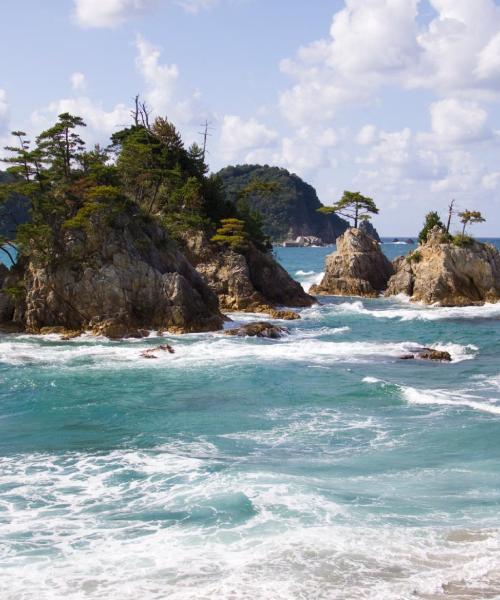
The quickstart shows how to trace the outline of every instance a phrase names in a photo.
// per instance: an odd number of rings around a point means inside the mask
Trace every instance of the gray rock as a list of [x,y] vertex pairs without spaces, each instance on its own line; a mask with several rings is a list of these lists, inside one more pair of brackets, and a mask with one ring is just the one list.
[[357,296],[376,297],[386,288],[388,280],[394,272],[392,264],[382,252],[378,243],[373,239],[358,229],[351,228],[342,235],[337,241],[337,251],[326,257],[325,274],[320,284],[311,287],[311,294],[323,294],[347,296]]
[[240,254],[230,249],[218,247],[208,241],[202,233],[189,233],[184,236],[185,251],[188,258],[218,297],[221,310],[239,310],[261,312],[268,312],[276,306],[308,307],[314,303],[314,299],[305,292],[299,283],[292,279],[285,269],[278,264],[271,255],[261,252],[252,245]]
[[[92,217],[91,226],[85,230],[70,230],[65,233],[56,254],[45,265],[29,260],[24,269],[25,298],[17,302],[16,314],[9,317],[22,323],[28,331],[37,332],[43,327],[60,326],[70,330],[92,329],[97,333],[118,337],[136,334],[139,329],[163,329],[174,332],[190,332],[216,330],[222,328],[223,318],[218,309],[217,298],[164,231],[153,222],[144,221],[138,214],[127,213],[117,216],[112,226],[101,214]],[[9,312],[0,306],[3,318]]]
[[263,322],[256,322],[243,325],[237,328],[227,330],[224,332],[226,335],[243,337],[247,336],[254,337],[260,337],[274,339],[279,339],[290,332],[287,328],[275,325],[271,323],[261,321]]

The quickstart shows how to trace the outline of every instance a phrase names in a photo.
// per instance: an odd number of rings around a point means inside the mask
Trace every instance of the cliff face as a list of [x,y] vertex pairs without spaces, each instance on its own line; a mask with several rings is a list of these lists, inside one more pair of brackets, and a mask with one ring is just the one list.
[[358,229],[352,228],[345,232],[337,241],[337,251],[327,257],[325,265],[325,275],[320,284],[311,287],[310,292],[316,294],[376,297],[386,288],[389,279],[394,271],[391,263],[382,252],[377,242]]
[[429,236],[427,243],[421,246],[409,257],[397,259],[394,264],[396,272],[389,282],[386,295],[407,294],[412,300],[430,304],[438,303],[443,306],[462,306],[487,302],[497,302],[500,298],[500,254],[495,247],[474,241],[468,246],[462,248],[444,240],[440,231],[434,231]]
[[219,248],[210,243],[202,233],[197,234],[186,234],[184,241],[186,255],[197,270],[202,275],[219,299],[220,309],[228,310],[262,311],[280,305],[296,307],[305,307],[314,304],[314,299],[304,292],[303,288],[270,256],[258,250],[252,244],[245,252],[241,254],[225,248]]
[[100,217],[93,217],[86,231],[74,230],[65,233],[57,255],[53,256],[48,265],[40,265],[32,260],[24,267],[22,280],[18,282],[18,288],[23,285],[25,292],[12,303],[12,295],[4,291],[0,295],[0,306],[4,307],[1,317],[19,324],[29,331],[38,332],[43,328],[60,326],[73,330],[92,328],[95,332],[116,337],[129,334],[140,328],[166,329],[175,332],[191,332],[221,329],[223,319],[218,309],[217,298],[163,230],[154,224],[145,222],[136,214],[121,214],[111,228]]
[[323,206],[318,198],[315,189],[297,176],[282,168],[256,165],[241,165],[223,168],[218,174],[222,181],[225,195],[232,203],[237,202],[240,193],[256,182],[275,185],[275,189],[268,193],[255,190],[244,195],[252,209],[260,213],[263,219],[263,230],[274,242],[281,242],[287,239],[294,239],[299,236],[314,236],[320,238],[325,243],[333,243],[349,226],[347,222],[335,215],[323,215],[316,211]]

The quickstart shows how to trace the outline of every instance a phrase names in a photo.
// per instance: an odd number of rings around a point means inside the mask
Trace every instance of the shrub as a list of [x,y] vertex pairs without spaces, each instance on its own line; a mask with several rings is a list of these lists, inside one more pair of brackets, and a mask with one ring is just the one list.
[[419,250],[415,250],[406,257],[407,262],[410,263],[419,263],[422,259],[422,255],[420,251]]

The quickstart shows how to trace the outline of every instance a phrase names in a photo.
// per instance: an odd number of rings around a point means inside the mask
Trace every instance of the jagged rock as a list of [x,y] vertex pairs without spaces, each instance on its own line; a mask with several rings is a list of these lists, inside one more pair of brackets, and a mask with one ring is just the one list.
[[337,251],[326,257],[325,274],[320,284],[312,286],[310,290],[311,294],[323,294],[347,296],[356,296],[377,297],[386,287],[389,279],[394,271],[391,263],[382,252],[378,243],[373,239],[358,229],[351,228],[342,235],[337,241]]
[[100,213],[92,216],[90,225],[87,229],[67,230],[58,244],[57,251],[47,264],[38,264],[33,259],[23,267],[25,296],[16,300],[14,310],[11,305],[4,306],[5,293],[0,296],[0,317],[23,325],[29,331],[38,332],[44,327],[60,326],[73,330],[83,330],[90,328],[95,332],[114,337],[140,334],[139,329],[163,329],[175,332],[191,332],[215,330],[222,328],[223,318],[218,309],[217,298],[164,231],[152,221],[145,221],[139,214],[128,211],[114,217],[112,226]]
[[298,282],[294,281],[286,271],[271,256],[260,251],[252,245],[241,254],[230,249],[218,247],[210,243],[203,234],[190,232],[184,236],[184,241],[186,256],[204,278],[210,287],[218,296],[221,310],[240,310],[252,312],[267,312],[276,306],[308,307],[314,303],[314,299],[306,293]]
[[450,353],[446,351],[441,351],[436,349],[428,348],[418,348],[420,349],[413,350],[412,353],[406,354],[400,357],[401,360],[409,360],[416,359],[436,361],[443,362],[451,362],[452,360]]
[[155,353],[160,351],[172,354],[176,353],[173,347],[167,344],[163,344],[158,346],[154,348],[147,349],[141,352],[141,357],[148,359],[154,359],[158,358]]
[[287,328],[278,326],[268,322],[256,322],[244,325],[237,328],[227,330],[224,332],[226,335],[243,337],[247,336],[254,337],[261,337],[273,339],[279,339],[290,332]]
[[428,237],[428,241],[407,257],[395,259],[394,264],[395,274],[391,277],[385,294],[389,296],[404,293],[414,301],[445,306],[463,306],[500,301],[500,254],[494,246],[473,241],[468,246],[458,246],[447,240],[440,230],[434,230]]
[[373,225],[369,220],[363,220],[359,225],[359,229],[364,233],[376,241],[380,243],[382,241],[381,240],[377,231]]

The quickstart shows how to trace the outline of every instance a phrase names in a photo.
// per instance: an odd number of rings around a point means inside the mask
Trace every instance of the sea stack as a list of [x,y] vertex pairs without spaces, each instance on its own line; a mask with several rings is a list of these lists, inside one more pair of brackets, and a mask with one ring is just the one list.
[[311,287],[310,293],[320,295],[363,296],[368,297],[377,297],[387,286],[387,282],[394,272],[392,264],[381,251],[379,243],[359,229],[351,228],[342,235],[337,241],[337,251],[326,257],[325,274],[320,284]]
[[394,261],[395,273],[390,279],[386,293],[387,296],[401,294],[407,294],[412,301],[445,306],[464,306],[481,304],[500,301],[500,254],[496,248],[490,244],[481,243],[468,238],[455,244],[440,228],[436,228],[429,233],[427,241],[406,257],[400,257]]

